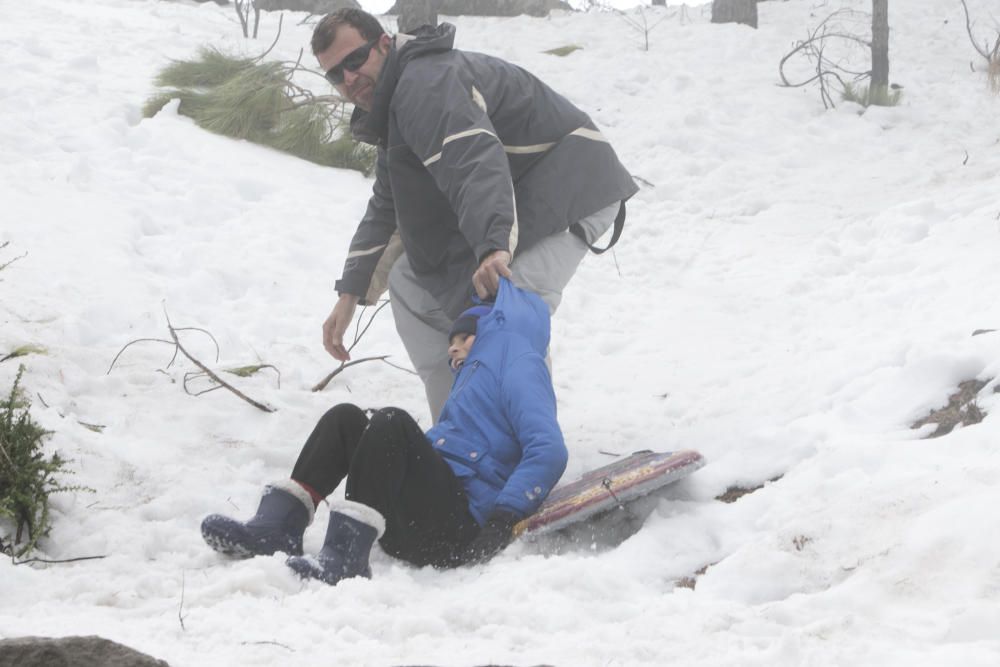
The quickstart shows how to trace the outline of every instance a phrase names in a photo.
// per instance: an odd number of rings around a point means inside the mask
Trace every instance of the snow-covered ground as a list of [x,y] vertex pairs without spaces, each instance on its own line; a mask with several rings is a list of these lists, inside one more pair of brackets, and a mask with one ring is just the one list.
[[[48,352],[23,358],[34,417],[53,433],[49,446],[74,460],[75,481],[97,492],[56,497],[53,530],[40,555],[53,560],[104,554],[104,559],[49,566],[0,564],[0,636],[100,634],[175,665],[622,665],[997,665],[1000,659],[1000,423],[995,416],[932,441],[908,427],[968,379],[1000,375],[1000,333],[971,336],[976,329],[1000,328],[1000,131],[997,98],[977,71],[958,0],[891,2],[891,79],[905,87],[900,107],[824,111],[815,90],[777,87],[777,62],[797,38],[839,5],[865,9],[863,0],[761,2],[760,29],[710,24],[705,7],[644,10],[655,27],[645,52],[641,34],[614,13],[558,14],[546,19],[457,19],[459,47],[496,54],[529,68],[590,112],[643,183],[614,256],[588,257],[555,318],[553,352],[561,421],[571,450],[568,478],[611,460],[601,451],[696,448],[709,463],[660,502],[640,532],[616,549],[546,554],[521,542],[487,565],[444,572],[411,567],[376,553],[373,580],[350,580],[334,588],[298,581],[278,557],[228,563],[203,545],[197,525],[208,512],[251,513],[263,483],[285,477],[315,419],[334,402],[401,406],[428,421],[418,380],[385,364],[367,363],[348,370],[320,394],[309,388],[335,367],[319,341],[348,241],[367,200],[369,180],[206,133],[170,108],[146,121],[139,112],[157,69],[207,43],[257,53],[271,41],[278,18],[266,14],[259,43],[242,40],[232,8],[146,0],[5,2],[0,23],[0,245],[0,264],[27,252],[0,274],[0,355],[29,342]],[[222,391],[191,398],[180,385],[188,363],[166,367],[172,350],[153,342],[130,347],[108,375],[114,355],[131,339],[167,336],[164,307],[175,325],[207,328],[222,347],[218,369],[264,361],[282,372],[237,381],[246,393],[279,409],[268,415]],[[407,361],[388,312],[383,312],[354,353]],[[270,57],[296,59],[311,30],[291,14]],[[995,0],[971,0],[983,36],[990,35]],[[781,477],[730,505],[714,499],[731,485],[753,486]],[[183,340],[202,359],[213,359],[210,340],[192,331]],[[306,546],[318,550],[326,518],[322,507]],[[992,382],[978,397],[983,411],[1000,409]],[[18,362],[0,363],[0,389],[9,388]],[[584,47],[564,59],[541,52],[571,43]],[[676,584],[708,565],[693,590]]]

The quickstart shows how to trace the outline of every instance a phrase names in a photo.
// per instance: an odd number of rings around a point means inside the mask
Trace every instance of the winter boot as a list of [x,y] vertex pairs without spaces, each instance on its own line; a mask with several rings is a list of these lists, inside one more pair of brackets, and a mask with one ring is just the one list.
[[359,577],[371,578],[369,556],[374,543],[384,532],[384,518],[374,509],[356,502],[344,501],[333,504],[328,529],[322,549],[316,557],[292,557],[286,562],[300,577],[318,579],[333,586],[345,578]]
[[286,480],[266,487],[255,515],[245,523],[216,513],[207,517],[201,523],[201,532],[206,543],[216,551],[233,557],[244,558],[260,555],[271,555],[279,551],[294,555],[302,554],[303,535],[306,527],[312,522],[314,514],[314,504],[308,492],[293,480]]

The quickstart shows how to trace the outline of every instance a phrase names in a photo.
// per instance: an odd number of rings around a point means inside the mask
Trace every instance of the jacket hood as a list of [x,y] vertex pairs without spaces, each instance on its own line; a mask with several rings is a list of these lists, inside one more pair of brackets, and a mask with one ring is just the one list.
[[427,25],[419,27],[410,34],[400,33],[396,35],[376,84],[371,111],[367,112],[356,106],[352,114],[350,126],[352,134],[356,140],[371,144],[384,146],[387,142],[389,108],[392,97],[402,71],[409,62],[422,56],[449,51],[454,48],[455,26],[447,22],[434,27]]
[[526,339],[533,350],[543,357],[546,355],[550,339],[550,317],[549,308],[539,296],[516,287],[507,278],[502,278],[495,304],[490,313],[481,317],[477,325],[477,342],[495,332],[503,332],[520,336]]

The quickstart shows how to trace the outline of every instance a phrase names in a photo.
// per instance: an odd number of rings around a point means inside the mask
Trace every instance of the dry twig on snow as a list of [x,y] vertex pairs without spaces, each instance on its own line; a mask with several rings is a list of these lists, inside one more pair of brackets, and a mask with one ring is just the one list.
[[[326,388],[330,381],[340,373],[347,368],[358,364],[370,361],[381,361],[393,367],[406,372],[413,373],[411,370],[398,366],[387,361],[389,355],[381,355],[343,362],[334,370],[312,388],[312,392],[319,392]],[[378,313],[390,302],[386,300],[381,302],[362,329],[361,324],[364,314],[364,308],[357,320],[354,339],[347,351],[351,352],[371,326]]]
[[[107,375],[113,370],[115,364],[127,348],[134,344],[141,342],[154,342],[170,344],[174,346],[174,354],[167,366],[169,368],[177,358],[178,353],[182,354],[198,368],[200,372],[190,372],[185,374],[182,383],[184,389],[188,394],[197,396],[220,388],[224,388],[251,405],[265,412],[275,412],[274,408],[253,399],[225,381],[203,363],[187,351],[181,342],[177,334],[183,331],[199,331],[209,336],[215,345],[216,349],[216,363],[219,357],[219,345],[209,331],[195,327],[174,328],[164,305],[164,311],[171,340],[148,338],[137,339],[130,342],[121,349],[110,364]],[[217,385],[210,389],[199,392],[192,393],[187,386],[189,381],[194,378],[208,376]],[[269,365],[261,365],[261,367],[272,367]]]

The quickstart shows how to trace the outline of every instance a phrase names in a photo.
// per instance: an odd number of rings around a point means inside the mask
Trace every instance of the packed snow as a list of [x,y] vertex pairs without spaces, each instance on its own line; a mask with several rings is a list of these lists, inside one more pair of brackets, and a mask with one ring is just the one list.
[[[823,107],[815,87],[779,87],[778,61],[809,29],[838,7],[871,8],[864,0],[761,2],[759,28],[710,24],[708,6],[645,8],[625,15],[652,25],[647,52],[642,33],[614,12],[554,13],[548,18],[456,18],[458,47],[507,58],[540,76],[591,114],[642,184],[615,252],[585,260],[553,322],[554,377],[570,458],[565,480],[637,449],[698,449],[708,464],[660,498],[641,531],[614,549],[579,546],[554,556],[541,545],[519,541],[489,564],[448,571],[416,568],[375,553],[372,580],[353,579],[334,587],[297,580],[279,556],[232,562],[208,549],[198,525],[211,512],[250,516],[265,482],[285,478],[316,418],[337,402],[403,407],[430,424],[418,378],[392,366],[372,361],[345,370],[320,394],[309,389],[337,366],[322,348],[320,327],[334,301],[333,284],[370,191],[371,180],[205,132],[170,105],[150,120],[139,112],[159,68],[208,44],[257,55],[274,39],[279,17],[265,13],[259,41],[243,40],[232,7],[144,0],[5,2],[0,30],[4,85],[0,91],[0,245],[0,264],[21,256],[0,273],[0,356],[26,343],[47,351],[0,364],[0,390],[8,391],[20,361],[34,418],[53,433],[46,447],[72,459],[73,482],[95,491],[54,496],[53,530],[36,556],[51,560],[106,556],[62,564],[0,562],[0,637],[100,635],[180,665],[638,665],[1000,665],[1000,423],[992,413],[999,409],[1000,333],[971,334],[1000,327],[1000,132],[997,96],[991,93],[957,0],[891,2],[891,80],[904,87],[896,108]],[[278,368],[232,382],[277,412],[261,412],[226,391],[188,396],[181,381],[194,367],[165,344],[144,341],[117,353],[135,338],[168,338],[166,314],[176,327],[202,327],[217,339],[222,358],[203,332],[181,332],[187,349],[217,370],[261,362]],[[971,378],[989,381],[977,398],[986,420],[934,440],[912,425]],[[379,314],[353,355],[384,355],[405,369],[409,364],[387,310]],[[287,14],[271,58],[296,60],[311,35],[303,14]],[[995,37],[993,0],[970,0],[979,35]],[[306,538],[307,552],[321,546],[327,511],[323,505]],[[760,487],[730,504],[715,499],[730,487]],[[584,47],[563,58],[542,52],[570,43]],[[849,54],[865,69],[864,51]]]

